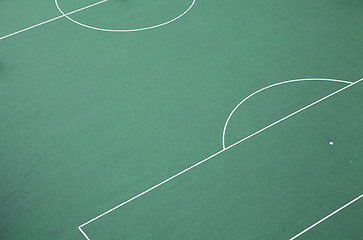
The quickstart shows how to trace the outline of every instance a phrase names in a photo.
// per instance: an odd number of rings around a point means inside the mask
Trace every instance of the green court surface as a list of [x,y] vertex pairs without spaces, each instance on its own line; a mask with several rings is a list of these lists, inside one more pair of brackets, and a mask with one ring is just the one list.
[[157,240],[212,239],[264,240],[363,240],[363,2],[335,0],[264,0],[221,1],[191,0],[109,0],[100,2],[89,0],[52,0],[34,1],[0,0],[0,239],[83,240],[153,239]]

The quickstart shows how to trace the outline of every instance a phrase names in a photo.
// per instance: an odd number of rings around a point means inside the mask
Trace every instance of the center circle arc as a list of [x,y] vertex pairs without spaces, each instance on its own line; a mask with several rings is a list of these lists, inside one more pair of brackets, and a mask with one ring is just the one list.
[[[193,0],[191,4],[183,13],[176,17],[166,22],[151,26],[142,28],[128,29],[113,29],[101,28],[88,25],[75,20],[69,16],[71,14],[67,14],[63,12],[58,3],[58,0],[55,0],[55,4],[59,12],[65,17],[69,20],[81,26],[91,29],[100,31],[113,32],[134,32],[147,30],[156,28],[164,26],[173,22],[184,16],[185,14],[189,12],[194,5],[196,1],[197,0]],[[106,0],[100,2],[99,3],[108,1]]]

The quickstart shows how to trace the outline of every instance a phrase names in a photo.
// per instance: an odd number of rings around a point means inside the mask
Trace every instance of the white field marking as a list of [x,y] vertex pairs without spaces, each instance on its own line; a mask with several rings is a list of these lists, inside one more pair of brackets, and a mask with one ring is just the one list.
[[81,228],[82,227],[78,227],[79,230],[87,240],[91,240],[90,239],[86,234]]
[[297,238],[306,232],[313,228],[319,224],[332,216],[345,208],[357,201],[363,197],[363,194],[361,194],[361,195],[349,202],[335,211],[328,215],[312,225],[301,232],[288,240],[293,240]]
[[18,31],[8,35],[1,37],[0,40],[7,38],[12,36],[26,31],[37,27],[45,24],[67,16],[81,11],[97,5],[107,1],[109,0],[102,0],[102,1],[92,4],[82,8],[76,10],[68,13],[66,14],[63,13],[63,15],[53,18],[38,24],[32,26]]
[[[111,29],[101,28],[95,27],[81,23],[66,15],[65,16],[66,18],[75,23],[81,26],[91,29],[100,31],[113,32],[134,32],[152,29],[160,27],[166,25],[175,21],[184,16],[194,5],[196,1],[197,0],[193,0],[192,4],[188,7],[188,9],[183,12],[183,13],[176,17],[175,18],[163,23],[156,25],[142,28],[134,29]],[[59,8],[58,0],[55,0],[55,3],[59,11],[63,14],[65,14],[64,13],[60,7]]]
[[349,84],[353,83],[351,82],[342,80],[330,79],[312,78],[308,78],[310,79],[302,79],[290,80],[277,83],[273,84],[256,91],[248,96],[236,105],[236,106],[229,115],[225,123],[222,136],[222,146],[224,150],[226,148],[225,143],[225,135],[227,128],[227,126],[231,118],[234,113],[240,106],[242,104],[250,98],[259,93],[263,91],[276,86],[285,84],[290,83],[306,81],[320,81],[337,82]]
[[[129,199],[107,211],[82,224],[78,228],[84,236],[87,236],[81,229],[84,226],[89,224],[124,205],[140,197],[162,185],[168,182],[186,172],[192,169],[205,162],[231,148],[262,132],[275,125],[293,116],[302,111],[307,109],[336,94],[362,81],[363,78],[346,86],[320,99],[310,104],[279,120],[246,137],[231,145],[215,153],[193,165],[183,170],[163,181],[146,190],[135,196]],[[86,237],[88,240],[90,238]]]

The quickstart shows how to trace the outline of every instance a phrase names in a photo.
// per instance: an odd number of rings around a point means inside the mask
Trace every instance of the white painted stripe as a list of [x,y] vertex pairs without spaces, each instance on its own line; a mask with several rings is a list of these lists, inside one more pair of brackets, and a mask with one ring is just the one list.
[[7,35],[0,38],[0,40],[10,37],[15,35],[40,26],[54,21],[56,20],[67,16],[81,11],[97,5],[107,1],[109,0],[102,0],[102,1],[92,4],[82,8],[76,10],[62,15],[48,20],[38,24],[32,26],[18,31]]
[[87,240],[91,240],[90,239],[86,234],[81,228],[82,227],[78,227],[79,230]]
[[293,240],[297,238],[306,232],[310,230],[322,222],[339,212],[350,205],[357,201],[363,197],[363,194],[361,194],[361,195],[349,202],[335,211],[328,215],[312,225],[301,232],[288,240]]

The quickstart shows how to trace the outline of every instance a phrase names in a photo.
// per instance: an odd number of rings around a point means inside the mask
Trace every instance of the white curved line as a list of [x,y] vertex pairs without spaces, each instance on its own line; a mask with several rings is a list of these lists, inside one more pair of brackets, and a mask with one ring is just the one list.
[[234,113],[242,103],[243,103],[256,94],[273,87],[280,85],[294,82],[311,81],[322,81],[337,82],[349,84],[352,84],[352,82],[341,80],[331,79],[311,78],[309,79],[303,79],[289,80],[273,84],[256,91],[248,96],[239,103],[236,106],[229,115],[225,123],[222,136],[222,143],[223,149],[226,149],[225,142],[225,135],[227,127],[228,124],[230,119]]
[[163,26],[173,22],[177,20],[186,14],[194,5],[196,1],[197,0],[193,0],[192,4],[190,5],[186,11],[185,11],[180,15],[171,20],[168,21],[160,24],[148,27],[135,29],[107,29],[95,27],[88,25],[82,23],[75,20],[67,15],[65,15],[63,11],[61,9],[58,4],[58,0],[55,0],[56,7],[58,8],[59,12],[65,16],[66,18],[75,23],[81,26],[91,29],[100,31],[113,32],[133,32],[147,30]]

